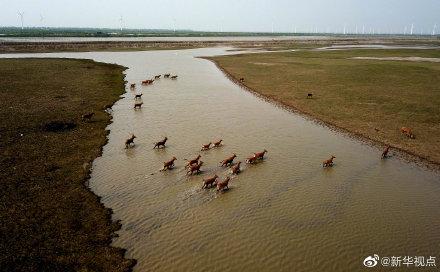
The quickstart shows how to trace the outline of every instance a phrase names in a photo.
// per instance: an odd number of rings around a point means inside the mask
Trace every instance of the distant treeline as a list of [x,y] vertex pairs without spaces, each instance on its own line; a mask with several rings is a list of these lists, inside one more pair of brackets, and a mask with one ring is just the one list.
[[[121,29],[95,28],[69,28],[37,27],[27,27],[23,28],[17,27],[0,27],[0,36],[7,37],[162,37],[178,36],[185,37],[200,37],[205,36],[209,37],[222,36],[285,36],[292,35],[292,33],[281,33],[249,32],[210,32],[186,30],[181,30],[151,29],[123,29],[121,32]],[[299,35],[307,35],[302,33]]]

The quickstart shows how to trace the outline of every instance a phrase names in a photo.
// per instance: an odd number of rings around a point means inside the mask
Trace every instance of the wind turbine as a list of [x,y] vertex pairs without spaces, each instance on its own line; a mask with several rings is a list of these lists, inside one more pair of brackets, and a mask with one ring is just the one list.
[[43,29],[44,27],[44,23],[43,25],[44,18],[42,14],[40,14],[40,24]]
[[365,25],[363,25],[362,32],[363,36],[365,33]]
[[123,17],[121,14],[119,20],[120,26],[120,30],[122,33],[123,29]]
[[432,29],[432,34],[433,36],[437,34],[436,33],[437,24],[434,24],[433,31]]
[[19,18],[20,16],[21,24],[21,28],[23,31],[24,27],[24,12],[18,12]]
[[413,35],[414,26],[413,22],[411,25],[410,34],[411,35]]
[[176,30],[176,20],[177,19],[173,18],[173,31],[175,34]]
[[344,24],[343,33],[345,36],[346,34],[346,24]]
[[274,32],[274,23],[272,20],[271,29],[272,35]]
[[404,35],[407,35],[407,26],[405,26],[404,29]]

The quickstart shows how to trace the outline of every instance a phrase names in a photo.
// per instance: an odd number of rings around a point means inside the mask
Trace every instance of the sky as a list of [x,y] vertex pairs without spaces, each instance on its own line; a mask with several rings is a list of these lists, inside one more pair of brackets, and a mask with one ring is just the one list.
[[356,31],[356,26],[359,33],[371,31],[386,33],[403,32],[405,27],[409,30],[414,23],[414,33],[422,33],[430,34],[433,30],[435,24],[437,24],[436,34],[440,33],[440,0],[279,0],[224,0],[220,1],[198,0],[157,0],[153,1],[143,0],[77,0],[73,1],[59,0],[18,0],[10,1],[0,0],[0,26],[21,26],[20,19],[18,12],[24,12],[24,26],[79,27],[119,28],[121,15],[123,28],[168,29],[187,29],[205,31],[226,31],[271,32],[298,32],[343,32],[344,25],[347,33]]

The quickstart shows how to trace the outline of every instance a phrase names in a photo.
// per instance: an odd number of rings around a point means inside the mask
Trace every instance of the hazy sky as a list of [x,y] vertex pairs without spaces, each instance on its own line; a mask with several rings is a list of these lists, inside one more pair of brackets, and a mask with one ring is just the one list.
[[[426,33],[431,33],[435,22],[438,26],[437,33],[440,29],[440,0],[285,0],[224,0],[220,1],[196,0],[157,0],[153,1],[143,0],[74,0],[70,1],[60,0],[18,0],[10,1],[0,0],[0,26],[20,26],[18,11],[24,12],[24,26],[38,26],[43,25],[52,26],[87,27],[120,27],[119,17],[123,16],[124,27],[131,28],[137,28],[172,29],[174,20],[177,29],[240,31],[271,31],[273,26],[274,32],[291,32],[296,28],[298,32],[307,31],[340,31],[346,26],[347,31],[355,32],[356,24],[360,32],[364,24],[367,32],[371,26],[376,31],[400,31],[414,23],[414,31],[418,33],[422,30]],[[44,18],[41,22],[40,13]]]

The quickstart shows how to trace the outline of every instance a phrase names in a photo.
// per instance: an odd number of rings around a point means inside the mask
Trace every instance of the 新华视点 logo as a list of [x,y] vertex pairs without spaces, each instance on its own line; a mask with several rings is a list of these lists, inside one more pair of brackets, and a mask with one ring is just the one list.
[[368,267],[372,268],[370,267],[374,267],[378,264],[379,258],[380,257],[376,254],[372,255],[374,256],[369,256],[365,258],[363,262],[364,266]]

